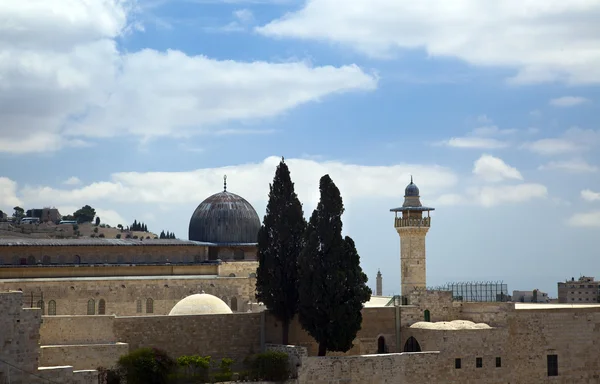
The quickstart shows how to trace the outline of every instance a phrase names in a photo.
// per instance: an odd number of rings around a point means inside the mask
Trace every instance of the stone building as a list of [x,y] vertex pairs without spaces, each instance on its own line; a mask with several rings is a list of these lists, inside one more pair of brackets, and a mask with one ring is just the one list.
[[[18,277],[13,270],[24,272],[38,268],[38,276],[49,264],[3,265],[0,271],[12,271],[10,287],[21,286],[26,283],[49,284],[56,290],[56,298],[73,293],[74,306],[62,315],[42,316],[42,309],[22,309],[31,296],[24,292],[0,293],[0,328],[9,332],[0,333],[0,343],[6,347],[0,353],[0,360],[19,367],[21,375],[58,375],[64,383],[90,383],[94,368],[114,365],[119,356],[140,347],[159,347],[173,357],[196,354],[233,358],[238,364],[251,354],[267,349],[284,350],[292,355],[293,366],[298,372],[297,384],[357,384],[402,383],[421,384],[600,383],[600,361],[597,357],[597,348],[600,343],[600,304],[552,304],[456,301],[451,290],[426,290],[424,237],[431,222],[417,211],[403,209],[401,217],[394,220],[394,228],[400,228],[402,273],[407,273],[401,297],[374,296],[362,310],[362,326],[348,352],[328,353],[327,357],[316,357],[318,346],[294,318],[290,326],[288,346],[281,346],[281,323],[267,312],[234,311],[232,304],[220,296],[219,292],[230,296],[233,288],[247,284],[248,294],[253,288],[252,277],[240,277],[251,271],[256,262],[239,260],[192,262],[183,261],[194,257],[194,251],[182,250],[179,263],[156,262],[124,267],[140,273],[135,277],[124,277],[119,263],[95,263],[88,277]],[[405,193],[409,208],[415,207],[419,195],[412,183]],[[89,254],[91,258],[111,252],[121,252],[119,246],[101,248]],[[83,308],[90,308],[88,316],[66,314]],[[73,270],[80,267],[68,264],[63,275],[82,273]],[[6,377],[8,365],[0,363],[0,377]],[[41,306],[48,312],[50,305],[45,295]],[[143,297],[152,294],[151,311]],[[200,245],[180,245],[194,250]],[[110,279],[111,267],[117,275]],[[49,287],[42,292],[52,292]]]
[[600,281],[596,281],[594,277],[581,276],[578,280],[573,279],[558,283],[558,299],[559,303],[572,303],[577,304],[600,303]]
[[234,312],[264,309],[255,303],[256,239],[261,223],[255,210],[245,199],[226,190],[226,184],[224,190],[207,198],[197,207],[190,220],[189,229],[190,240],[160,239],[113,239],[97,238],[75,239],[0,239],[0,291],[23,291],[25,306],[41,308],[43,315],[94,315],[98,314],[135,315],[166,315],[179,300],[191,294],[205,292],[216,296],[228,304]]

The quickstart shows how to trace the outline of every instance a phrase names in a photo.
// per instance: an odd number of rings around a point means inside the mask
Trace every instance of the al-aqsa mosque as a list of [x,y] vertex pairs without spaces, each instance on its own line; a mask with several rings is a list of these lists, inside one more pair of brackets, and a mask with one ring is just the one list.
[[75,239],[0,239],[0,291],[16,290],[23,292],[27,306],[41,308],[44,315],[103,315],[113,314],[123,316],[152,314],[157,315],[169,314],[177,303],[188,296],[198,294],[212,295],[234,312],[264,310],[262,306],[254,302],[257,235],[261,225],[259,217],[252,205],[242,197],[227,190],[226,177],[223,190],[208,197],[198,205],[191,217],[189,225],[189,240],[169,239],[115,239],[97,238]]

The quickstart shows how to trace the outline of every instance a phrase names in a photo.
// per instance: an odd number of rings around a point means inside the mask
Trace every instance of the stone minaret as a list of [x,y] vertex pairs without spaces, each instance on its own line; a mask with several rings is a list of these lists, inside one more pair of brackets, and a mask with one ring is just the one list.
[[[430,227],[430,213],[434,208],[425,207],[421,205],[418,187],[414,184],[411,175],[411,181],[405,190],[404,202],[402,207],[391,209],[395,214],[395,220],[394,225],[400,237],[401,247],[400,255],[401,269],[401,293],[404,297],[416,288],[426,288],[426,262],[425,239],[427,233]],[[422,213],[427,212],[426,218]]]
[[382,275],[380,271],[379,269],[376,278],[376,296],[383,296],[382,293]]

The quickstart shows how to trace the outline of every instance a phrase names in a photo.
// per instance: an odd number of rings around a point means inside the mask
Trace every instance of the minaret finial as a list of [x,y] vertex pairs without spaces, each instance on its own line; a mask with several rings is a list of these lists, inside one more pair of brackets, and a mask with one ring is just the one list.
[[224,184],[224,191],[227,191],[227,175],[225,175],[223,176]]

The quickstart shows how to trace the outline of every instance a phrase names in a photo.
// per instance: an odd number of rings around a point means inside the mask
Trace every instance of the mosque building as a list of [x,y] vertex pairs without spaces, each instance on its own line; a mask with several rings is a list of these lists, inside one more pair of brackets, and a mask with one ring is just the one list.
[[187,296],[201,293],[213,295],[235,312],[264,309],[254,298],[257,261],[257,235],[261,225],[258,214],[249,202],[242,197],[227,190],[226,177],[223,190],[203,200],[192,214],[189,225],[189,240],[167,239],[108,239],[104,238],[62,239],[12,238],[0,239],[0,291],[17,290],[23,292],[26,306],[41,308],[44,315],[94,315],[112,314],[124,316],[148,314],[157,315],[168,314],[176,303]]
[[[421,205],[419,188],[411,181],[405,191],[403,206],[391,210],[395,215],[393,225],[400,238],[401,296],[388,298],[376,295],[363,307],[361,327],[348,351],[317,358],[318,344],[302,327],[295,317],[290,324],[289,345],[282,345],[281,321],[255,303],[256,236],[261,223],[251,205],[241,197],[224,190],[208,198],[199,205],[190,221],[190,240],[59,240],[7,239],[0,241],[0,343],[0,380],[37,384],[52,381],[67,384],[98,384],[97,367],[113,367],[119,357],[141,347],[160,348],[174,358],[186,355],[211,356],[215,359],[230,358],[239,363],[257,352],[271,350],[288,352],[291,372],[298,376],[289,383],[302,384],[362,384],[405,383],[422,384],[600,383],[600,360],[596,357],[600,338],[600,305],[518,303],[501,301],[475,302],[456,298],[450,290],[426,290],[426,263],[425,238],[431,223],[430,212],[434,209]],[[376,293],[382,293],[382,276],[378,273]]]

